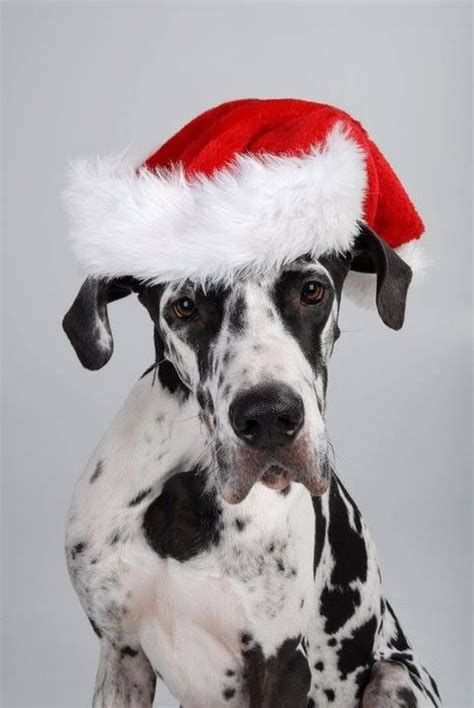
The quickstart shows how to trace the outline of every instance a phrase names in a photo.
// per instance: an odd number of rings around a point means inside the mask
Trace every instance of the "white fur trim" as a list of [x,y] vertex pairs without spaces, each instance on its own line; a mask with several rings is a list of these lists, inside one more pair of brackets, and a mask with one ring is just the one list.
[[362,217],[366,177],[364,152],[341,123],[337,123],[323,144],[300,156],[239,155],[232,165],[208,178],[200,176],[187,180],[179,167],[171,171],[138,171],[123,158],[116,158],[76,163],[71,170],[71,185],[66,195],[71,221],[70,239],[77,257],[88,275],[99,277],[132,276],[155,283],[188,278],[199,281],[230,281],[239,273],[260,273],[310,252],[317,256],[329,251],[341,252],[349,249],[358,230],[357,223]]
[[[349,271],[344,284],[343,294],[348,296],[354,303],[364,308],[374,308],[376,305],[376,278],[375,274],[370,274],[353,271]],[[411,267],[413,274],[412,284],[422,281],[425,270],[430,264],[424,252],[423,244],[418,240],[412,240],[395,249],[395,252]]]

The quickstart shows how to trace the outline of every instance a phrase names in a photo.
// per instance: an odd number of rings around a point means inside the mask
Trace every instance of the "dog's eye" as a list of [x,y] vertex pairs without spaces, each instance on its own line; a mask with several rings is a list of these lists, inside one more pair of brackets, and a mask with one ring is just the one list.
[[174,313],[181,319],[188,320],[193,320],[198,318],[199,312],[197,307],[193,300],[187,297],[182,297],[174,302],[173,307]]
[[325,292],[325,288],[320,282],[316,281],[307,281],[303,286],[301,292],[301,300],[302,304],[309,305],[315,304],[321,301],[323,297]]

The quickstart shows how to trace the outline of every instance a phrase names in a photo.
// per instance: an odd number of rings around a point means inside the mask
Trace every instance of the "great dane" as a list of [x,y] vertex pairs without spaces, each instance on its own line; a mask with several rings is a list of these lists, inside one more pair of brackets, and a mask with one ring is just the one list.
[[207,287],[186,282],[151,286],[125,278],[108,281],[86,279],[63,324],[83,366],[97,370],[111,357],[113,346],[107,311],[110,302],[135,291],[154,324],[156,362],[137,383],[92,456],[75,489],[67,521],[66,552],[70,576],[101,647],[93,704],[96,708],[151,707],[158,676],[185,708],[322,708],[326,706],[376,708],[427,708],[441,705],[436,684],[417,658],[381,589],[381,578],[372,541],[356,505],[333,470],[325,420],[327,364],[339,334],[338,316],[344,281],[350,269],[375,273],[378,312],[387,325],[398,330],[403,323],[406,292],[412,275],[407,265],[367,227],[363,226],[352,250],[342,255],[300,259],[261,277],[241,278],[233,285]]

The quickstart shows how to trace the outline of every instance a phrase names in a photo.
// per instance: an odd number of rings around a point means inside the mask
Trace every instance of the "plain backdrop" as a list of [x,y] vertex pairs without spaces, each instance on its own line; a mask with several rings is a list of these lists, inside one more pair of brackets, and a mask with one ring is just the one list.
[[[90,704],[99,647],[70,584],[63,555],[64,518],[74,483],[92,450],[133,383],[153,358],[151,322],[132,298],[110,307],[117,353],[101,373],[82,370],[59,325],[82,280],[65,242],[65,221],[60,199],[69,158],[116,152],[131,145],[142,157],[199,111],[225,100],[246,96],[307,98],[340,106],[362,121],[394,166],[426,221],[426,248],[433,264],[423,283],[410,295],[406,325],[398,334],[385,328],[375,314],[344,303],[342,331],[330,370],[329,429],[337,453],[338,471],[363,511],[377,545],[386,590],[412,642],[438,681],[447,708],[471,707],[471,436],[470,381],[471,237],[469,193],[471,171],[471,9],[469,3],[227,3],[9,2],[3,4],[3,187],[4,250],[3,265],[4,344],[3,587],[3,705],[8,708],[78,708]],[[155,705],[177,705],[161,687]]]

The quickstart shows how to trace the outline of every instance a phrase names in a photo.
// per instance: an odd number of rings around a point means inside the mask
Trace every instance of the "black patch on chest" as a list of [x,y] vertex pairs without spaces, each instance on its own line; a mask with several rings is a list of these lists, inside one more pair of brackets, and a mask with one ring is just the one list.
[[355,629],[350,637],[342,640],[338,652],[338,668],[343,679],[358,668],[366,666],[371,662],[372,656],[375,633],[377,629],[377,620],[374,615],[366,623]]
[[362,533],[360,514],[355,506],[353,506],[354,520],[356,530],[350,525],[348,507],[341,494],[338,479],[334,475],[331,481],[329,497],[329,514],[328,539],[334,559],[334,565],[331,576],[331,585],[347,586],[353,581],[358,579],[364,583],[367,578],[367,554],[365,540]]
[[143,528],[146,539],[155,552],[162,557],[172,557],[179,561],[186,561],[219,542],[221,527],[221,509],[217,502],[215,493],[205,491],[205,473],[197,468],[190,471],[176,474],[165,483],[161,495],[150,504],[144,516]]

